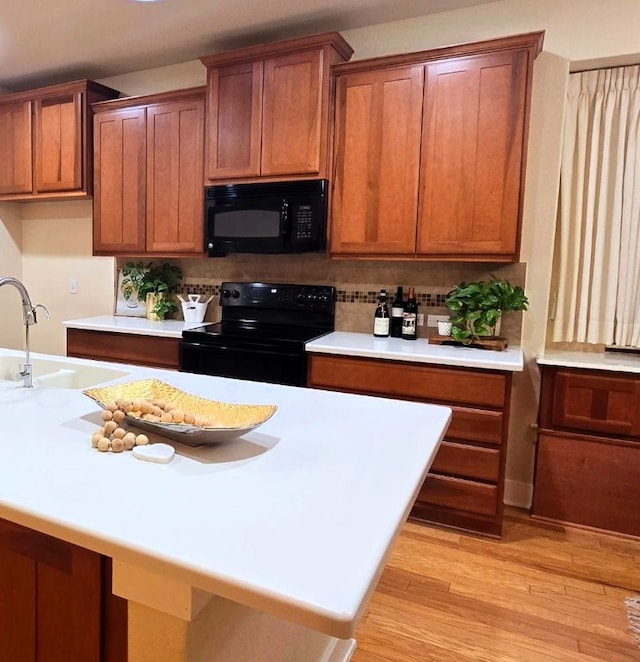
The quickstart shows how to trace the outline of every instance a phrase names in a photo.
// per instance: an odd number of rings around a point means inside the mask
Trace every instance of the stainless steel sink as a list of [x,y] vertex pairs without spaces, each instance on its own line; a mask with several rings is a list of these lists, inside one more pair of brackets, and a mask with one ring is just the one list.
[[[129,375],[129,373],[120,369],[82,364],[71,361],[59,361],[47,359],[39,359],[34,356],[32,360],[33,370],[33,384],[52,388],[81,389],[89,388],[115,379]],[[11,381],[18,381],[22,379],[19,374],[24,358],[24,354],[0,354],[0,380]]]

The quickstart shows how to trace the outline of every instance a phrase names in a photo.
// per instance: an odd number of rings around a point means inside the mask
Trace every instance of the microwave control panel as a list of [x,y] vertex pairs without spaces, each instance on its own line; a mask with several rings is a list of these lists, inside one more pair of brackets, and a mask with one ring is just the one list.
[[311,204],[302,204],[297,207],[295,215],[295,238],[298,240],[303,240],[312,239],[312,224],[313,212]]

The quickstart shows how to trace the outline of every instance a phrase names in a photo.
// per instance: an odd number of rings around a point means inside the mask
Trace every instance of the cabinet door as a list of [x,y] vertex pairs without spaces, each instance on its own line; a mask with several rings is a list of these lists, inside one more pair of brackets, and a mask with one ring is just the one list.
[[35,128],[35,178],[34,187],[36,193],[59,191],[70,191],[82,189],[82,110],[83,96],[81,92],[56,97],[36,99],[34,108]]
[[373,255],[413,255],[415,251],[424,66],[417,65],[341,75],[337,83],[334,183],[330,245],[332,254]]
[[323,111],[322,105],[324,81],[323,53],[319,48],[266,59],[264,63],[262,164],[261,171],[262,176],[292,174],[318,174],[320,170],[321,139],[326,143],[326,134],[321,137],[321,130],[327,126],[322,123]]
[[417,253],[430,256],[456,256],[472,259],[516,260],[522,164],[524,141],[528,51],[513,51],[434,62],[426,65],[425,106]]
[[206,175],[209,180],[237,177],[251,177],[260,175],[260,165],[262,122],[262,98],[263,64],[261,61],[211,68],[208,72],[207,142]]
[[147,107],[147,187],[146,252],[204,254],[203,166],[204,98],[163,103]]
[[32,106],[31,101],[0,104],[0,194],[32,193],[32,126],[31,122]]
[[74,660],[85,662],[100,662],[102,658],[101,624],[102,612],[102,558],[98,554],[0,519],[0,635],[0,659],[15,662],[67,662]]
[[9,660],[13,662],[36,662],[36,564],[33,560],[2,545],[0,551],[0,659]]
[[567,434],[550,432],[540,434],[538,442],[532,515],[564,522],[569,522],[640,537],[640,519],[636,505],[640,502],[640,445],[631,443],[620,443],[603,439],[574,436]]
[[94,188],[93,209],[94,231],[94,254],[142,253],[145,249],[145,165],[146,161],[145,142],[145,112],[144,107],[98,113],[94,118]]

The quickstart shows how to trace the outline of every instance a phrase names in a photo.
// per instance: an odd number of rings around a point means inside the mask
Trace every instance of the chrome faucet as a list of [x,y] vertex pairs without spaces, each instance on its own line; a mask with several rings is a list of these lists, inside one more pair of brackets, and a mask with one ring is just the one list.
[[40,304],[33,305],[25,287],[18,279],[11,277],[0,277],[0,288],[4,285],[13,285],[20,293],[22,301],[23,315],[23,322],[25,326],[25,362],[19,371],[18,376],[23,378],[24,382],[24,387],[29,388],[33,387],[32,376],[32,367],[30,361],[30,350],[29,327],[37,322],[36,311],[40,307],[45,313],[48,320],[51,317],[46,307]]

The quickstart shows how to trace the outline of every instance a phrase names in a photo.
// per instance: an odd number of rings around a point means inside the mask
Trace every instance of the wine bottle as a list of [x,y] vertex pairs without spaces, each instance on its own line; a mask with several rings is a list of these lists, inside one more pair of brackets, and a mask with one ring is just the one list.
[[374,324],[373,335],[376,337],[388,337],[390,329],[390,319],[389,310],[387,302],[387,294],[385,289],[380,290],[379,300],[374,315]]
[[402,339],[415,340],[417,337],[417,315],[418,307],[416,301],[414,287],[409,287],[408,300],[404,306],[402,328]]
[[401,338],[402,334],[402,326],[405,302],[403,299],[403,287],[398,285],[395,297],[392,303],[391,312],[390,333],[391,337]]

